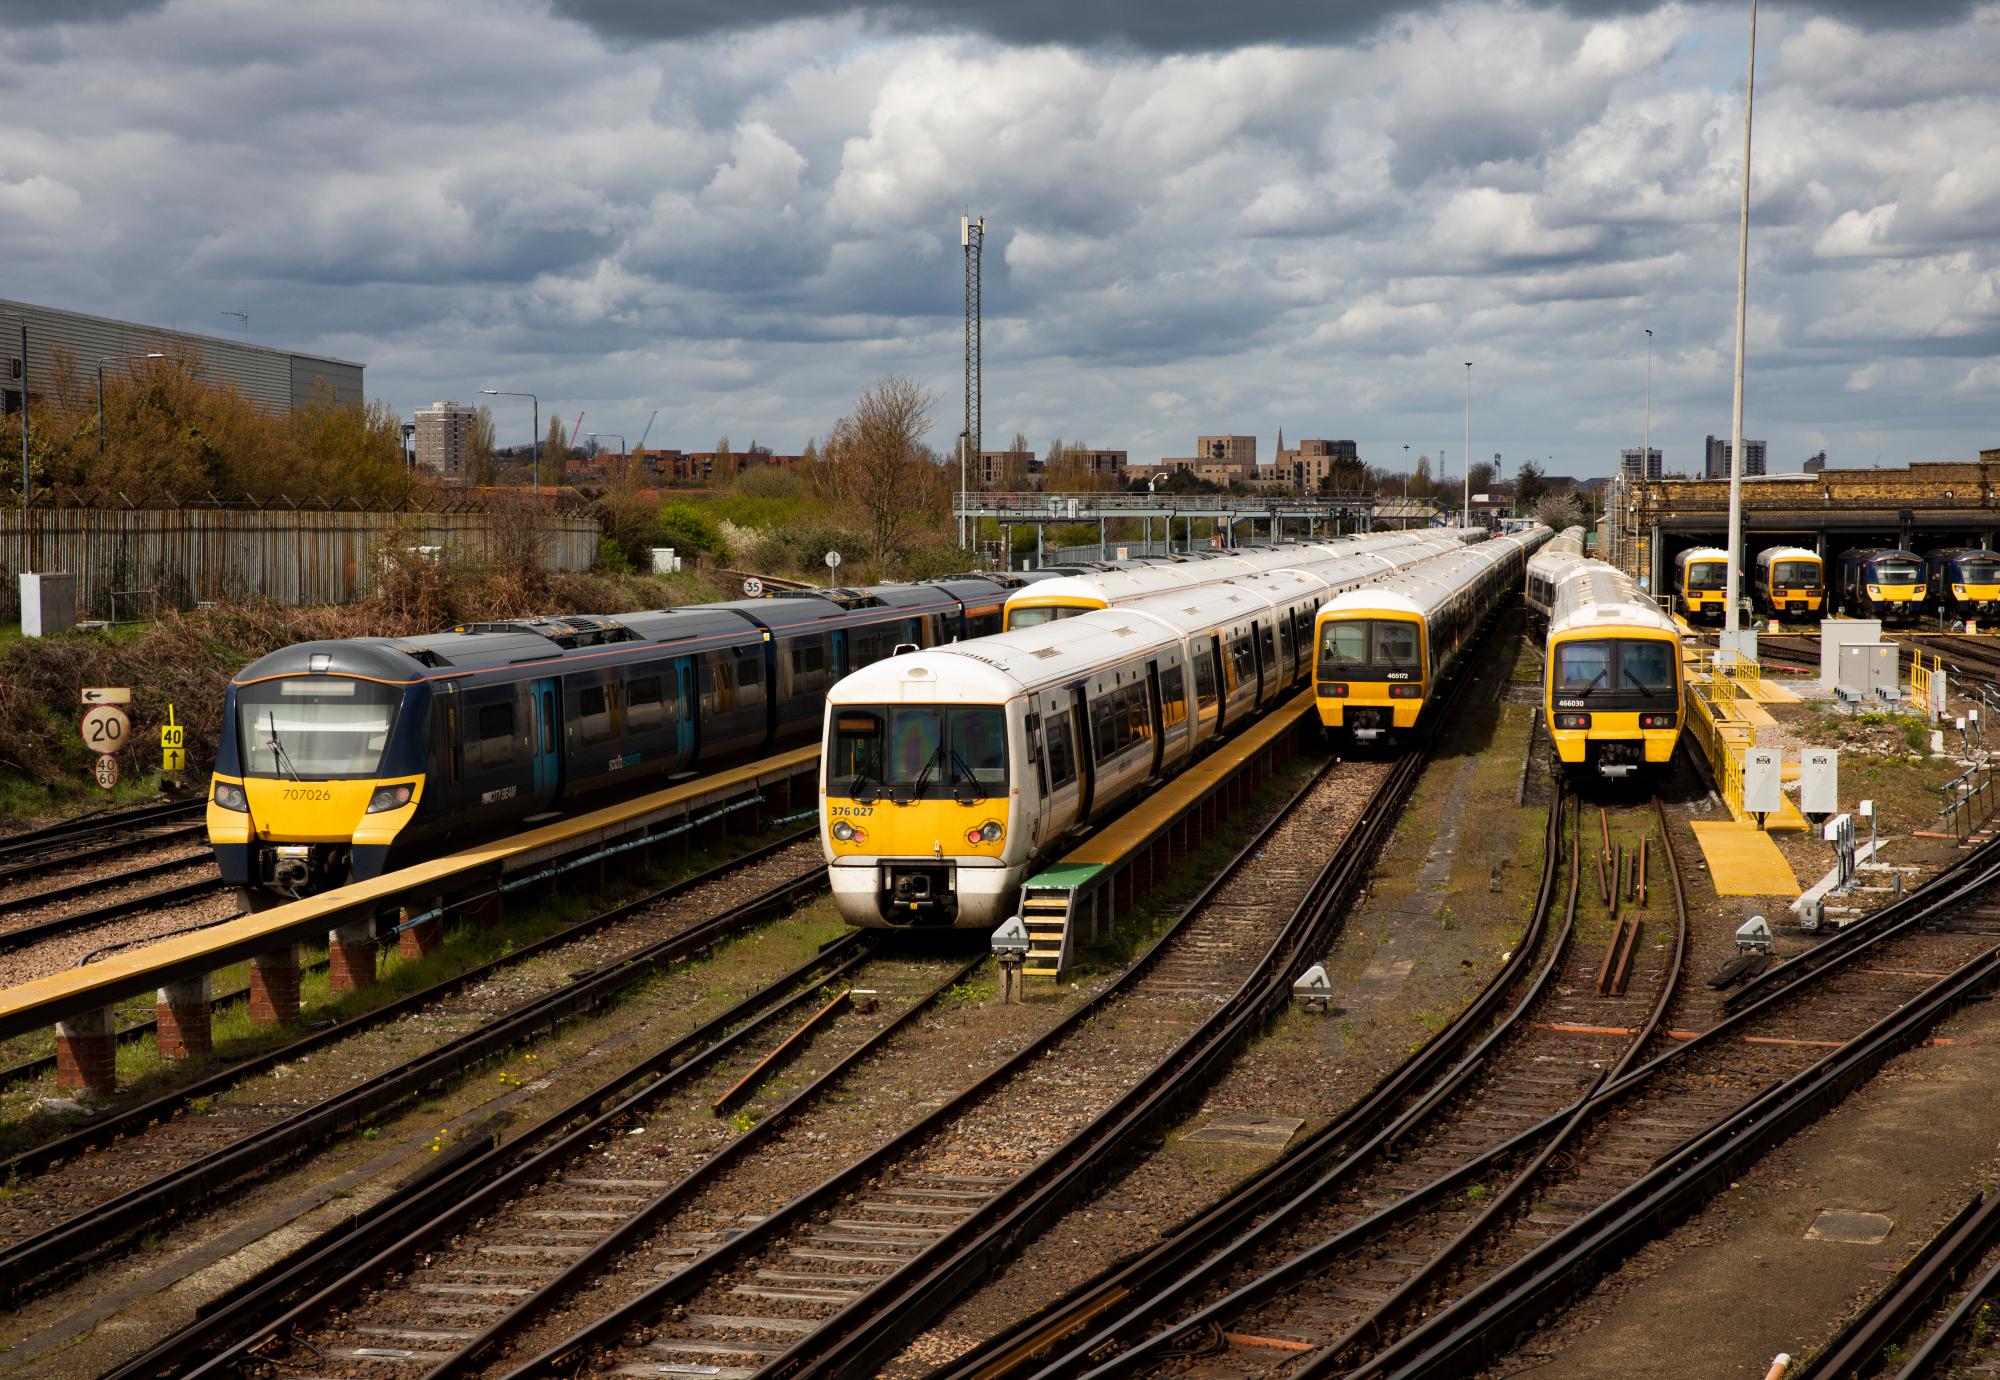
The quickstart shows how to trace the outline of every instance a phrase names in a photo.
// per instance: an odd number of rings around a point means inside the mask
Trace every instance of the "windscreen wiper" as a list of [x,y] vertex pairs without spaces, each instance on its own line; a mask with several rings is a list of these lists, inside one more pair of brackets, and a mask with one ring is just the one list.
[[302,779],[295,769],[277,733],[274,711],[267,711],[267,725],[270,735],[267,745],[273,749],[275,760],[296,783]]
[[1601,669],[1591,681],[1579,689],[1572,689],[1568,687],[1562,687],[1559,693],[1565,695],[1575,695],[1579,697],[1586,697],[1599,685],[1605,680],[1606,672]]
[[1665,693],[1663,689],[1656,688],[1643,681],[1627,668],[1621,672],[1627,680],[1644,693],[1650,695],[1661,695]]
[[[951,752],[951,767],[953,772],[954,798],[961,806],[968,806],[974,803],[977,798],[978,779],[954,748]],[[969,788],[961,794],[957,789],[960,777]]]
[[933,753],[909,790],[908,796],[904,798],[890,797],[899,805],[906,805],[918,798],[931,773],[943,759],[946,747],[942,741]]

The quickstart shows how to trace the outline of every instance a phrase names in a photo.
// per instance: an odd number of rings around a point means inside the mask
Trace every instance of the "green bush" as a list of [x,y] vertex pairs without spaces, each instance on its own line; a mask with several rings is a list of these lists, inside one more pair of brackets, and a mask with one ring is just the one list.
[[794,571],[818,576],[824,574],[823,557],[828,550],[837,550],[843,555],[844,569],[864,564],[869,553],[856,533],[822,522],[796,524],[768,530],[751,555],[755,569],[767,572]]
[[683,557],[699,553],[713,553],[725,549],[715,516],[708,507],[686,502],[677,502],[662,506],[654,522],[655,544],[672,547]]
[[634,572],[634,566],[619,543],[613,536],[601,536],[598,544],[594,568],[605,573],[617,575],[626,575]]

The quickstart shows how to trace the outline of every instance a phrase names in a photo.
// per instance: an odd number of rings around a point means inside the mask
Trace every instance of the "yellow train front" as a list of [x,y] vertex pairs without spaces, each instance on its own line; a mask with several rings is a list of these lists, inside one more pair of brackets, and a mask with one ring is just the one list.
[[1911,550],[1877,549],[1849,549],[1836,558],[1836,578],[1841,606],[1850,617],[1878,618],[1886,622],[1913,622],[1921,615],[1929,593],[1924,558]]
[[1316,701],[1321,724],[1328,733],[1367,743],[1416,728],[1435,685],[1454,672],[1477,630],[1523,583],[1527,557],[1551,537],[1547,528],[1537,527],[1443,555],[1359,589],[1340,594],[1321,609],[1316,619]]
[[1954,624],[1988,624],[2000,618],[2000,553],[1978,548],[1936,549],[1926,554],[1927,570],[1926,577],[1931,595],[1943,617]]
[[1571,569],[1555,586],[1546,639],[1544,686],[1546,726],[1557,758],[1565,768],[1614,778],[1665,767],[1671,761],[1684,725],[1681,646],[1677,627],[1625,573],[1601,561],[1587,559]]
[[1722,620],[1726,615],[1729,560],[1727,552],[1718,548],[1702,547],[1683,551],[1675,559],[1675,594],[1684,613],[1690,621],[1705,619]]
[[1754,597],[1758,608],[1776,617],[1817,616],[1825,605],[1825,581],[1824,560],[1813,551],[1797,547],[1774,547],[1760,552],[1755,562]]

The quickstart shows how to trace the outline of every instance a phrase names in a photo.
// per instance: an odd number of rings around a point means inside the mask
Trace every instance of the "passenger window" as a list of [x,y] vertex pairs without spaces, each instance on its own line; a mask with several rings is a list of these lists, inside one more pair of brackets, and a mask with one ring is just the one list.
[[1076,780],[1075,757],[1069,713],[1063,712],[1049,716],[1045,722],[1047,761],[1051,789],[1059,789]]
[[737,705],[736,691],[732,663],[718,660],[710,663],[709,667],[712,701],[716,712],[722,714],[733,712]]
[[1185,682],[1182,669],[1175,667],[1162,672],[1161,679],[1162,719],[1164,724],[1170,728],[1183,722],[1186,717]]
[[1203,704],[1213,704],[1216,698],[1216,681],[1213,660],[1207,647],[1202,647],[1196,654],[1194,664],[1194,675],[1197,700]]
[[658,728],[664,716],[663,684],[660,677],[654,676],[630,681],[626,689],[626,716],[628,725],[634,732]]
[[477,716],[477,742],[470,756],[471,761],[481,766],[492,767],[505,766],[513,761],[515,752],[515,707],[512,701],[480,706]]
[[586,744],[604,742],[612,736],[608,697],[603,686],[590,686],[582,689],[578,695],[576,728],[579,739]]
[[735,678],[740,697],[740,706],[747,709],[761,706],[764,698],[764,669],[761,657],[741,657],[736,664]]

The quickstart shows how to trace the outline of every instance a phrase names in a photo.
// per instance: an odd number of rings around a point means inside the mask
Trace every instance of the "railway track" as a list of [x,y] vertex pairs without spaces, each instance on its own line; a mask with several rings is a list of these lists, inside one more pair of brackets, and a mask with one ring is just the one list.
[[[952,1376],[1152,1374],[1216,1359],[1234,1374],[1462,1374],[1481,1353],[1460,1347],[1445,1368],[1409,1369],[1461,1301],[1581,1229],[1658,1163],[1907,1004],[1941,974],[1990,951],[1995,938],[1977,918],[1970,934],[1926,931],[1907,906],[1769,972],[1733,1003],[1737,1009],[1699,1037],[1677,1027],[1672,1015],[1703,1000],[1667,963],[1636,970],[1627,994],[1646,993],[1653,1015],[1572,1022],[1545,1018],[1547,992],[1594,992],[1616,949],[1596,944],[1557,959],[1567,975],[1514,1005],[1514,1015],[1402,1113],[1374,1098],[1254,1184],[1146,1257],[1085,1289],[951,1369]],[[1547,1049],[1544,1031],[1565,1024],[1584,1028],[1559,1032],[1595,1049],[1590,1069]],[[1457,1107],[1471,1117],[1426,1122],[1411,1115]],[[1546,1115],[1534,1116],[1534,1098],[1558,1101],[1576,1094]],[[1594,866],[1583,867],[1582,891],[1594,890]]]
[[[1961,1003],[2000,985],[1999,859],[1990,848],[1955,867],[1915,895],[1768,972],[1733,997],[1729,1016],[1606,1084],[1591,1100],[1598,1123],[1571,1156],[1574,1164],[1606,1179],[1608,1189],[1581,1216],[1534,1241],[1513,1238],[1523,1253],[1491,1252],[1465,1265],[1450,1296],[1431,1300],[1435,1310],[1349,1372],[1355,1375],[1436,1376],[1460,1374],[1504,1347],[1546,1313],[1572,1299],[1598,1276],[1719,1192],[1769,1147],[1817,1117]],[[1628,1123],[1668,1112],[1698,1089],[1734,1091],[1736,1106],[1698,1132],[1621,1171],[1598,1154]],[[1337,1360],[1322,1352],[1294,1371],[1301,1375],[1327,1375]]]
[[[841,1376],[867,1373],[1086,1194],[1110,1167],[1151,1138],[1218,1072],[1290,992],[1290,977],[1326,944],[1419,773],[1424,753],[1413,749],[1391,765],[1333,859],[1320,864],[1327,831],[1300,817],[1300,796],[1182,911],[1171,928],[1110,987],[1032,1046],[876,1153],[860,1159],[786,1206],[608,1309],[605,1296],[592,1299],[595,1320],[516,1362],[532,1348],[518,1344],[505,1362],[509,1378],[568,1373]],[[1150,1028],[1149,1068],[1117,1033]],[[477,1357],[439,1364],[435,1376],[471,1373]],[[1193,1020],[1193,1032],[1168,1039],[1159,1026]]]
[[129,839],[153,842],[200,836],[206,799],[161,801],[130,809],[96,812],[36,828],[0,836],[0,885],[60,867],[69,859],[112,842]]
[[[312,1032],[160,1097],[123,1109],[63,1138],[0,1162],[0,1176],[15,1190],[0,1207],[0,1301],[15,1302],[46,1289],[139,1232],[206,1205],[490,1058],[612,1001],[663,968],[791,909],[824,889],[823,867],[804,830],[673,885],[605,910],[524,947],[326,1029]],[[413,1057],[387,1036],[354,1057],[356,1075],[373,1060],[375,1073],[334,1079],[329,1094],[300,1105],[297,1091],[272,1085],[231,1096],[258,1076],[353,1043],[420,1011],[433,1031],[459,1027]],[[522,1001],[497,979],[532,959],[557,958]],[[669,902],[720,903],[711,913],[682,914]],[[589,966],[562,972],[560,959]],[[652,938],[631,948],[633,934]]]
[[[1805,1363],[1787,1373],[1791,1380],[1844,1380],[1861,1375],[1893,1376],[1895,1380],[1922,1380],[1954,1370],[1964,1374],[1991,1374],[1996,1360],[1982,1312],[2000,1285],[2000,1195],[1990,1191],[1972,1198],[1956,1216],[1912,1257],[1873,1300]],[[1954,1293],[1955,1281],[1967,1282]]]

